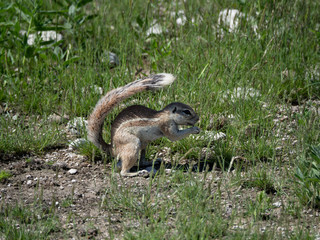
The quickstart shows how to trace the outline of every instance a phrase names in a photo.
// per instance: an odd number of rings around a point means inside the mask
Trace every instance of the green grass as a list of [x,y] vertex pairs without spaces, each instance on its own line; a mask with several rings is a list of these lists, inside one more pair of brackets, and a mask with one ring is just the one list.
[[57,216],[51,213],[44,209],[38,208],[29,209],[24,207],[23,205],[18,205],[13,206],[1,204],[0,207],[0,211],[1,215],[0,220],[0,232],[1,236],[5,236],[5,239],[46,239],[54,233],[59,231],[59,224]]
[[[212,197],[211,192],[211,188],[206,186],[204,181],[201,182],[193,177],[192,173],[186,175],[181,172],[177,172],[173,179],[172,183],[168,189],[167,182],[168,178],[163,175],[154,180],[150,179],[150,185],[145,188],[138,191],[134,189],[120,188],[118,186],[119,182],[114,182],[106,191],[105,195],[104,210],[108,210],[111,214],[121,212],[126,218],[134,222],[140,222],[148,221],[148,224],[139,229],[129,228],[125,229],[125,239],[151,239],[155,238],[160,239],[176,239],[181,237],[188,239],[198,238],[202,239],[211,238],[215,238],[223,236],[228,227],[226,221],[221,217],[221,213],[217,203],[218,200]],[[157,190],[155,191],[151,190],[154,185]],[[178,176],[181,181],[176,181]]]
[[46,121],[40,120],[31,116],[31,117],[18,116],[18,120],[12,120],[11,116],[7,116],[0,119],[0,132],[1,139],[0,146],[0,153],[12,153],[21,154],[31,152],[38,153],[42,152],[46,149],[57,147],[65,144],[66,142],[65,134],[61,130],[57,124],[48,124]]
[[320,194],[319,190],[320,186],[320,145],[316,146],[310,146],[310,149],[308,149],[307,156],[303,156],[300,160],[296,169],[295,177],[296,175],[298,185],[300,185],[300,188],[297,188],[297,194],[299,198],[302,203],[307,204],[319,209],[320,207]]
[[252,172],[252,176],[251,176],[246,180],[244,180],[243,186],[246,187],[255,187],[259,190],[262,190],[267,193],[271,193],[271,194],[276,192],[276,190],[272,179],[268,174],[266,170],[262,170],[258,169],[256,171]]
[[[218,193],[213,193],[190,175],[178,171],[173,178],[173,200],[155,198],[156,193],[146,187],[146,191],[135,195],[128,189],[107,188],[109,198],[105,206],[111,211],[121,208],[125,213],[124,218],[148,219],[150,224],[139,229],[126,229],[124,236],[128,239],[143,238],[202,239],[215,238],[242,239],[266,239],[283,237],[279,232],[267,231],[263,233],[256,227],[257,222],[263,221],[274,197],[285,198],[290,203],[282,208],[285,213],[299,219],[305,208],[319,209],[319,167],[309,146],[318,146],[320,141],[319,95],[320,87],[320,29],[320,2],[311,0],[275,1],[207,1],[203,0],[181,1],[83,1],[79,0],[43,1],[15,1],[11,3],[0,2],[0,157],[21,154],[43,154],[49,149],[67,145],[66,122],[47,121],[51,114],[67,115],[69,119],[88,116],[101,95],[94,90],[95,86],[102,88],[104,93],[113,88],[121,86],[147,73],[166,72],[174,74],[178,79],[172,86],[156,93],[142,93],[134,97],[141,104],[157,110],[174,101],[184,102],[192,106],[200,116],[199,127],[204,131],[208,128],[215,133],[220,131],[226,134],[226,139],[217,141],[201,140],[192,137],[173,143],[166,139],[160,139],[150,145],[147,156],[154,155],[166,146],[171,148],[170,159],[186,159],[197,162],[206,160],[217,167],[230,186],[246,191],[253,189],[254,193],[244,204],[245,210],[233,213],[230,218],[223,217]],[[225,27],[217,25],[220,11],[227,8],[236,9],[255,19],[258,36],[254,31],[250,20],[240,21],[237,32],[228,32]],[[55,30],[63,36],[62,41],[41,41],[38,37],[31,47],[27,42],[28,36],[42,30]],[[103,159],[110,160],[91,144],[83,144],[78,151],[93,161]],[[299,228],[299,224],[292,220],[296,230],[287,235],[293,239],[312,239],[313,232]],[[229,228],[237,219],[234,214],[254,220],[243,231],[233,231]],[[105,58],[108,51],[116,53],[119,58],[120,65],[110,68]],[[164,28],[163,34],[146,36],[146,32],[153,24],[154,20]],[[121,108],[119,107],[106,119],[104,137],[110,140],[110,124]],[[177,25],[174,15],[183,9],[187,22],[184,26]],[[201,158],[202,148],[210,148],[216,153],[209,158]],[[254,89],[256,95],[248,96],[244,93],[234,93],[235,89]],[[217,127],[217,118],[212,116],[224,116],[226,120],[222,127]],[[232,157],[242,157],[230,167]],[[9,219],[15,208],[9,208],[6,213]],[[26,36],[19,34],[20,30],[26,30]],[[160,179],[159,188],[166,188]],[[80,137],[87,138],[83,130]],[[191,223],[185,220],[191,215]],[[168,212],[171,206],[175,213]],[[141,68],[142,74],[135,76]],[[124,103],[130,104],[131,99]]]
[[5,170],[0,170],[0,182],[3,182],[11,177],[13,175],[11,173]]

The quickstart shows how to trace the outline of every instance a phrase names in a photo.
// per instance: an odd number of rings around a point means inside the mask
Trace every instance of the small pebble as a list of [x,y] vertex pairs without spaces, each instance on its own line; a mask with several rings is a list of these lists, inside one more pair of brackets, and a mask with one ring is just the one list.
[[73,175],[77,173],[77,169],[71,169],[67,172],[72,175]]
[[274,203],[273,202],[273,206],[278,208],[279,207],[283,204],[279,201]]

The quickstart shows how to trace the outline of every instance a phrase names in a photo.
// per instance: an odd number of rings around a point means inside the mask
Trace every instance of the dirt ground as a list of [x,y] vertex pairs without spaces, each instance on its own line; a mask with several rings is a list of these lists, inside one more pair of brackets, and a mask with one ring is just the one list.
[[[110,226],[109,218],[100,206],[102,202],[101,198],[108,185],[109,180],[106,171],[110,171],[111,167],[102,163],[89,164],[83,156],[76,154],[70,150],[66,149],[61,149],[47,154],[43,157],[31,156],[25,156],[21,159],[10,159],[10,161],[0,161],[0,168],[4,170],[9,170],[13,176],[8,180],[0,184],[1,194],[0,200],[10,204],[21,203],[27,206],[40,199],[43,206],[55,206],[56,212],[60,219],[63,228],[69,236],[86,236],[97,237],[98,233],[100,238],[108,237],[108,229]],[[148,180],[142,177],[133,179],[127,179],[127,184],[132,184],[138,181],[147,182]],[[71,215],[75,218],[70,221],[70,212],[75,213]],[[114,227],[118,227],[116,223]]]
[[[140,177],[121,179],[119,174],[112,174],[110,164],[98,163],[93,164],[88,162],[85,157],[77,154],[71,149],[57,149],[41,157],[37,156],[28,156],[6,159],[0,162],[0,168],[11,172],[13,176],[4,182],[0,183],[0,188],[1,192],[0,201],[13,205],[20,202],[24,206],[32,206],[36,202],[41,202],[42,206],[46,206],[50,208],[54,207],[62,227],[62,231],[58,231],[54,236],[59,238],[70,239],[76,239],[80,238],[87,239],[93,238],[100,239],[110,238],[110,230],[114,233],[118,233],[115,238],[120,240],[123,236],[123,225],[134,226],[140,223],[123,218],[123,213],[115,211],[111,213],[104,207],[104,198],[106,195],[106,189],[110,188],[111,180],[120,186],[132,189],[138,192],[145,191],[150,182],[149,178]],[[237,186],[233,189],[226,189],[222,191],[222,197],[225,208],[225,217],[229,218],[233,209],[242,209],[247,200],[254,197],[257,193],[257,189],[243,188]],[[319,212],[305,212],[306,218],[303,220],[309,223],[310,228],[316,228],[320,229],[319,221],[314,222],[315,219],[319,218]],[[281,219],[281,217],[277,220],[266,221],[262,224],[261,231],[266,229],[275,225],[278,220],[282,223],[288,221],[297,221],[294,219]],[[274,215],[278,211],[280,217],[281,207],[280,205],[285,204],[285,200],[274,198],[273,201],[280,206],[278,209],[274,209]],[[213,178],[219,179],[222,173],[218,171],[212,171],[208,179]],[[235,224],[231,229],[238,230],[236,229],[246,228],[246,224]],[[213,192],[217,191],[218,185],[216,181],[211,188]],[[194,176],[201,178],[203,173],[194,173]],[[233,195],[231,199],[229,195]]]
[[[148,177],[121,178],[119,174],[112,171],[111,163],[105,164],[103,162],[91,163],[84,156],[76,154],[73,149],[58,149],[50,152],[43,156],[7,156],[0,161],[0,169],[11,172],[12,176],[4,181],[0,183],[0,202],[13,206],[18,203],[24,206],[34,206],[35,203],[39,203],[47,209],[55,208],[55,215],[59,216],[59,220],[62,225],[63,231],[59,231],[58,237],[64,239],[92,238],[97,239],[104,239],[110,237],[109,230],[116,233],[115,239],[121,239],[123,236],[123,221],[129,221],[122,218],[122,214],[111,213],[104,208],[104,204],[106,192],[112,181],[127,188],[134,188],[138,192],[144,191],[150,182]],[[125,225],[131,225],[140,224],[132,222]]]

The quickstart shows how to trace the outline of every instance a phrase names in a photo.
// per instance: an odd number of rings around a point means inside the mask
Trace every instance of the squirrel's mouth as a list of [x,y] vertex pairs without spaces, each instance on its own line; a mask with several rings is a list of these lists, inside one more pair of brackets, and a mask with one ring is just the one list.
[[198,122],[199,118],[195,119],[192,119],[188,124],[189,126],[193,126]]

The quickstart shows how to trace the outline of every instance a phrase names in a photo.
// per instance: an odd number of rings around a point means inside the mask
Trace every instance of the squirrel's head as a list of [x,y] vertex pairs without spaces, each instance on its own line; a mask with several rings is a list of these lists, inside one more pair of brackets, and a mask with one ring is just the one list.
[[178,125],[189,125],[193,126],[199,119],[198,115],[195,112],[191,107],[185,104],[179,102],[175,102],[166,106],[163,110],[171,112],[170,113],[170,118]]

